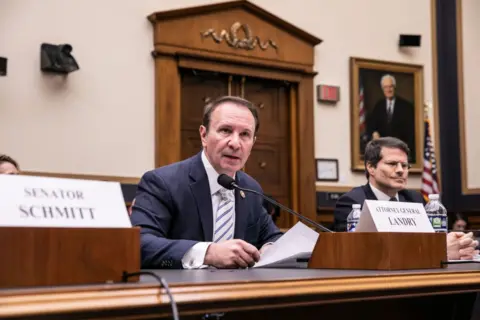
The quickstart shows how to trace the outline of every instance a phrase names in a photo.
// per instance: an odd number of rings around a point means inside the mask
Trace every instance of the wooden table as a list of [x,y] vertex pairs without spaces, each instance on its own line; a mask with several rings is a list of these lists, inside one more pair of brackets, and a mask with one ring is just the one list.
[[[152,271],[167,280],[178,306],[181,319],[212,319],[212,313],[224,313],[223,319],[330,319],[334,317],[340,319],[349,317],[365,319],[450,319],[453,312],[455,319],[468,318],[477,292],[480,291],[480,263],[479,264],[451,265],[444,269],[403,271],[320,270],[298,269],[198,270],[156,270]],[[59,319],[136,319],[171,318],[171,309],[167,296],[152,277],[142,276],[139,283],[127,284],[106,284],[64,287],[49,287],[22,289],[0,289],[0,318]]]

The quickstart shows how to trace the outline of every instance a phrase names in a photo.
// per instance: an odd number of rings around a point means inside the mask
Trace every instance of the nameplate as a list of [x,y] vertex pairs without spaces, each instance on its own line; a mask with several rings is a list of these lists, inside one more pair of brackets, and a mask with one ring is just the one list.
[[119,182],[110,182],[26,176],[0,175],[0,226],[53,227],[130,228],[131,224],[126,208]]
[[356,232],[421,232],[426,233],[435,232],[429,220],[425,210],[422,204],[418,203],[387,201],[365,200],[359,222],[356,228]]

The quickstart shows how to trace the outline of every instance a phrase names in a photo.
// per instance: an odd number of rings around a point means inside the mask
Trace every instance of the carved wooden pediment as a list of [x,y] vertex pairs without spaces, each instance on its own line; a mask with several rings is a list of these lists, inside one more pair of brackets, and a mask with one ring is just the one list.
[[225,3],[154,13],[148,17],[154,26],[154,42],[156,51],[162,53],[180,54],[209,53],[214,53],[220,55],[232,55],[254,59],[269,60],[286,63],[313,67],[314,51],[313,47],[322,41],[318,38],[273,15],[261,8],[247,1],[233,1]]

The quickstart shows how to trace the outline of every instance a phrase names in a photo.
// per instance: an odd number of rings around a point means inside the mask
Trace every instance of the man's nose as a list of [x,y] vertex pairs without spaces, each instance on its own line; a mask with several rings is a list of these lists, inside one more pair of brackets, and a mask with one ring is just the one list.
[[403,167],[402,163],[398,163],[396,166],[395,171],[398,174],[403,174],[405,170]]
[[232,134],[228,143],[229,147],[236,150],[237,149],[240,147],[240,139],[238,134]]

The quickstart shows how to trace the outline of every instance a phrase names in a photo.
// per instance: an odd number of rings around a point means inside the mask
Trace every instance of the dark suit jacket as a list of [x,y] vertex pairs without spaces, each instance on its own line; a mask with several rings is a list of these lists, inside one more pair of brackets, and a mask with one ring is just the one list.
[[415,161],[415,121],[414,108],[412,104],[403,98],[396,96],[395,99],[393,115],[390,123],[388,122],[387,107],[387,103],[386,99],[379,100],[370,114],[367,119],[367,131],[369,135],[369,139],[371,139],[373,132],[377,131],[381,137],[391,136],[402,140],[409,146],[411,153],[411,159]]
[[[352,204],[359,204],[363,206],[365,200],[378,200],[372,190],[368,183],[365,185],[356,187],[343,195],[337,200],[334,215],[334,230],[342,232],[346,231],[347,218],[352,209]],[[400,202],[413,202],[425,204],[424,198],[419,192],[408,190],[402,190],[398,192]]]
[[[142,268],[182,268],[181,260],[187,251],[198,242],[212,241],[213,233],[213,215],[211,195],[207,174],[201,159],[201,152],[192,158],[153,170],[145,173],[139,184],[131,217],[132,224],[141,227],[141,252]],[[253,194],[246,194],[245,198],[239,197],[239,192],[235,190],[235,227],[234,238],[244,240],[259,248],[266,243],[274,241],[282,235],[262,205],[262,198]],[[240,171],[236,173],[236,183],[240,186],[262,192],[261,188],[257,182],[244,172]]]

